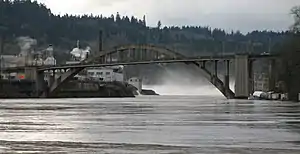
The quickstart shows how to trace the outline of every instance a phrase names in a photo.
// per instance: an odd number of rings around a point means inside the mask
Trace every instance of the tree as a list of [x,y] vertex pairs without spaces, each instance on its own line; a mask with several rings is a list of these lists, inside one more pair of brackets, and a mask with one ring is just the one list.
[[143,19],[143,25],[146,26],[146,16],[144,14]]
[[119,12],[118,11],[116,17],[116,21],[118,24],[121,20],[121,18]]
[[161,21],[158,21],[157,26],[158,29],[161,29],[162,24]]
[[296,7],[292,8],[291,13],[294,17],[294,24],[292,26],[292,31],[298,33],[300,32],[300,6],[294,6]]
[[[195,26],[190,26],[186,25],[182,27],[170,26],[172,27],[162,27],[161,21],[158,22],[154,29],[146,26],[146,15],[141,20],[133,16],[131,17],[123,16],[121,18],[119,13],[106,17],[102,16],[88,15],[77,16],[68,14],[64,15],[56,15],[51,13],[51,10],[44,5],[28,0],[0,0],[0,24],[8,28],[7,33],[8,41],[12,46],[15,39],[20,36],[27,36],[34,37],[45,45],[52,44],[56,47],[65,50],[69,50],[74,46],[74,42],[79,39],[83,42],[92,42],[96,40],[99,28],[103,29],[105,32],[105,37],[111,37],[111,42],[119,42],[113,39],[126,35],[126,40],[128,39],[129,43],[136,43],[147,38],[147,43],[161,43],[162,46],[172,46],[176,44],[183,47],[177,50],[187,51],[191,51],[186,53],[197,52],[200,54],[205,51],[213,51],[212,47],[220,46],[220,41],[228,42],[228,40],[232,41],[234,45],[231,46],[226,43],[226,50],[235,51],[242,42],[247,42],[250,40],[254,40],[257,42],[262,42],[263,46],[267,46],[268,42],[266,38],[271,37],[274,47],[279,41],[279,44],[288,33],[273,33],[257,31],[246,35],[239,33],[227,33],[220,29],[213,29],[209,27]],[[105,44],[110,44],[110,42],[106,42]],[[217,50],[221,52],[221,48]]]
[[300,43],[300,37],[296,35],[292,35],[289,39],[288,38],[282,49],[281,56],[281,68],[277,70],[282,70],[280,77],[282,81],[284,81],[285,84],[287,88],[287,91],[289,95],[291,100],[297,100],[298,98],[298,93],[300,93],[300,86],[299,88],[300,82],[300,46],[299,41]]
[[299,45],[300,39],[300,34],[299,36],[300,28],[300,6],[299,6],[292,8],[291,12],[294,17],[295,21],[291,28],[292,33],[291,34],[289,38],[287,39],[282,48],[281,57],[281,68],[278,70],[282,70],[280,77],[280,79],[285,83],[287,90],[287,91],[291,100],[298,100],[298,95],[300,92],[300,86],[299,88],[300,82],[300,43]]
[[132,16],[130,21],[131,21],[132,24],[137,24],[138,22],[138,20],[133,16]]

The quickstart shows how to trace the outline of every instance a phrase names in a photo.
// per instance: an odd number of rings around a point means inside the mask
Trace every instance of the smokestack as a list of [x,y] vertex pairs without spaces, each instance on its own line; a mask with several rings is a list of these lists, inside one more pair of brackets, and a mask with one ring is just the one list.
[[99,52],[103,51],[103,31],[101,30],[99,30],[99,37],[98,35],[99,39],[98,37],[99,45]]

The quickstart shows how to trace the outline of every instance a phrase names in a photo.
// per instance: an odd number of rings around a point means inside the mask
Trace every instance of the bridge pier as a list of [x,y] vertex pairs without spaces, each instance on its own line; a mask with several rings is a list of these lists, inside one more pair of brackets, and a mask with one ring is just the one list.
[[269,74],[268,72],[269,76],[269,90],[271,91],[275,90],[276,86],[277,76],[278,74],[276,68],[276,60],[272,59],[269,61]]
[[216,59],[214,62],[214,66],[213,64],[214,68],[213,70],[214,70],[211,76],[211,80],[214,85],[216,84],[218,76],[218,62]]
[[214,62],[214,76],[217,77],[218,77],[218,61],[216,59]]
[[252,94],[253,94],[255,90],[254,85],[254,69],[253,71],[254,67],[253,69],[254,66],[253,65],[254,61],[253,60],[249,60],[249,96],[248,97]]
[[230,61],[228,60],[225,61],[226,68],[225,77],[224,78],[225,90],[228,92],[230,89]]
[[25,75],[26,79],[33,80],[35,81],[35,97],[40,97],[41,93],[46,91],[46,87],[44,79],[44,73],[43,71],[39,71],[38,72],[37,67],[25,67]]
[[55,79],[55,70],[52,70],[48,71],[48,80],[47,78],[48,82],[48,85],[49,87],[54,83]]
[[202,61],[201,65],[201,69],[205,69],[206,67],[206,61]]
[[251,79],[252,77],[253,79],[252,62],[249,61],[249,59],[248,55],[236,55],[235,60],[235,98],[241,99],[245,99],[249,97],[252,91],[253,87]]

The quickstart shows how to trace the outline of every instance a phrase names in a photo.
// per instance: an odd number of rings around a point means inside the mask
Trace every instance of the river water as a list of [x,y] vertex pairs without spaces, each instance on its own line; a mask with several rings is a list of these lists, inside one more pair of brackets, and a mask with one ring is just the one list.
[[300,104],[287,102],[246,101],[228,100],[221,97],[205,96],[149,96],[135,98],[89,99],[9,100],[0,100],[0,153],[74,153],[151,154],[161,153],[166,154],[179,154],[184,153],[207,154],[211,153],[230,154],[273,154],[277,153],[288,154],[300,154]]

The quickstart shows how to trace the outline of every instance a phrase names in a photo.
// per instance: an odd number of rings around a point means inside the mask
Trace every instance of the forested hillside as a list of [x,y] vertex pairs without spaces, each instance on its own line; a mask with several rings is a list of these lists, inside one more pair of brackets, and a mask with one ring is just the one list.
[[86,15],[82,16],[66,15],[54,15],[49,8],[42,4],[28,0],[16,0],[12,1],[6,0],[0,0],[0,26],[6,38],[5,53],[15,54],[19,52],[16,46],[16,38],[20,36],[28,36],[38,40],[38,47],[44,47],[51,43],[56,47],[56,52],[64,51],[68,51],[76,45],[76,40],[81,40],[83,46],[91,46],[93,51],[97,51],[97,43],[98,33],[101,28],[104,32],[105,48],[108,48],[117,45],[132,43],[147,43],[163,45],[181,52],[187,55],[210,54],[220,52],[228,53],[237,52],[264,52],[273,51],[278,48],[288,32],[254,31],[244,35],[237,31],[228,33],[221,29],[212,29],[209,27],[194,26],[174,27],[162,27],[162,21],[158,21],[157,27],[148,27],[146,19],[138,19],[134,17],[123,16],[117,13],[108,18],[101,15]]
[[287,38],[281,49],[284,52],[281,52],[281,62],[278,69],[281,73],[280,78],[280,80],[284,82],[285,86],[283,86],[284,91],[288,92],[290,99],[293,100],[297,101],[299,100],[298,96],[300,92],[300,61],[300,6],[296,6],[291,10],[291,14],[293,15],[295,20],[294,23],[291,28],[292,28],[293,35]]

